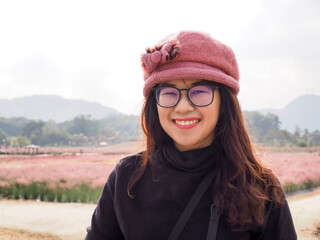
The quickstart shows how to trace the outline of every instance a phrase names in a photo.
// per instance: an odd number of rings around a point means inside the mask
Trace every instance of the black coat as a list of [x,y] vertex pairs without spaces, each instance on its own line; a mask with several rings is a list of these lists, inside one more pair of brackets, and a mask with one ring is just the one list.
[[[87,228],[86,240],[166,240],[176,222],[196,189],[207,172],[214,167],[214,160],[207,161],[214,158],[215,153],[209,147],[183,153],[183,155],[173,148],[169,148],[159,151],[148,166],[143,176],[133,190],[134,198],[129,197],[127,191],[128,182],[139,162],[141,154],[130,156],[121,160],[110,175],[92,217],[91,226]],[[276,208],[270,203],[267,209],[267,223],[265,227],[252,227],[244,232],[235,232],[230,229],[222,217],[218,228],[217,239],[222,240],[230,240],[234,239],[245,240],[254,239],[267,240],[292,240],[297,239],[290,211],[286,201],[280,208]],[[206,239],[213,193],[210,186],[197,206],[179,237],[180,240],[199,240]]]

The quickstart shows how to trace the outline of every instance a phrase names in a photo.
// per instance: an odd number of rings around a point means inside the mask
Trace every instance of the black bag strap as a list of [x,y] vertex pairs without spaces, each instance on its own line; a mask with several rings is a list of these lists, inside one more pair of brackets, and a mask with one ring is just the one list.
[[206,240],[216,240],[217,233],[218,229],[219,221],[221,214],[221,212],[219,208],[214,204],[212,204],[211,207],[211,212],[209,224],[207,235],[207,236]]
[[176,240],[183,229],[188,220],[193,212],[195,208],[213,180],[216,174],[215,170],[206,175],[193,195],[189,201],[186,207],[180,216],[180,217],[171,232],[167,240]]

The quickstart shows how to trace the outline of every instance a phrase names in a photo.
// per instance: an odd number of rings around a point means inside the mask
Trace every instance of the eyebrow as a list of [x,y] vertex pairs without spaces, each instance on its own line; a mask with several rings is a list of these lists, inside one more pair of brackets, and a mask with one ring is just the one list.
[[[197,82],[192,83],[191,86],[191,87],[203,84],[208,84],[208,80],[205,80],[203,79]],[[178,87],[174,84],[166,83],[162,83],[164,84],[159,84],[159,87],[163,87],[164,86],[169,87],[173,87],[177,88]]]
[[158,87],[165,87],[163,86],[170,87],[175,87],[177,86],[173,84],[163,83],[161,84],[159,84]]
[[205,80],[203,79],[199,81],[191,84],[191,86],[194,86],[202,84],[208,84],[208,80]]

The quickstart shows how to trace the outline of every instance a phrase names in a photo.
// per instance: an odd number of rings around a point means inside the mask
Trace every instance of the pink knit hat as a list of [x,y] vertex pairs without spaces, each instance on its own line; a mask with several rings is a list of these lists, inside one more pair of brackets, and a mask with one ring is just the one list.
[[219,83],[224,84],[234,89],[237,94],[239,91],[239,73],[236,59],[232,49],[220,42],[214,39],[207,34],[197,32],[187,31],[172,35],[169,36],[162,41],[155,48],[146,50],[147,52],[141,56],[141,59],[144,72],[144,78],[145,82],[143,92],[144,96],[147,98],[151,90],[156,84],[170,80],[179,79],[203,79]]

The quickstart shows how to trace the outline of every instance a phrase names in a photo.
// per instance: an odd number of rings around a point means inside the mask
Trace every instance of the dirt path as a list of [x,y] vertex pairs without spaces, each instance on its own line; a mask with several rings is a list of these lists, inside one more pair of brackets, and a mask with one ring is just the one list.
[[86,233],[85,228],[90,225],[91,216],[95,207],[95,204],[61,203],[54,203],[30,201],[1,200],[0,203],[0,226],[9,228],[30,230],[35,232],[46,233],[52,233],[60,236],[64,239],[75,239],[73,240],[83,239]]
[[[33,232],[46,233],[52,233],[59,236],[59,239],[68,240],[78,240],[83,239],[86,233],[85,229],[90,223],[90,218],[96,205],[92,204],[60,203],[53,203],[29,201],[0,200],[0,240],[2,240],[1,234],[9,232],[7,228],[28,230]],[[316,237],[313,233],[320,222],[320,191],[319,189],[311,193],[297,195],[288,198],[289,204],[299,238],[305,240],[319,240],[320,236]],[[30,239],[45,239],[42,234],[39,238],[34,237]],[[12,239],[28,239],[30,238],[23,238],[13,237]],[[19,232],[17,230],[11,232]],[[31,233],[27,231],[28,235]],[[11,239],[9,237],[5,239]]]
[[320,235],[315,236],[315,232],[320,230],[319,228],[320,226],[320,191],[319,189],[313,192],[295,196],[288,198],[290,208],[298,236],[298,239],[305,240],[320,240]]

